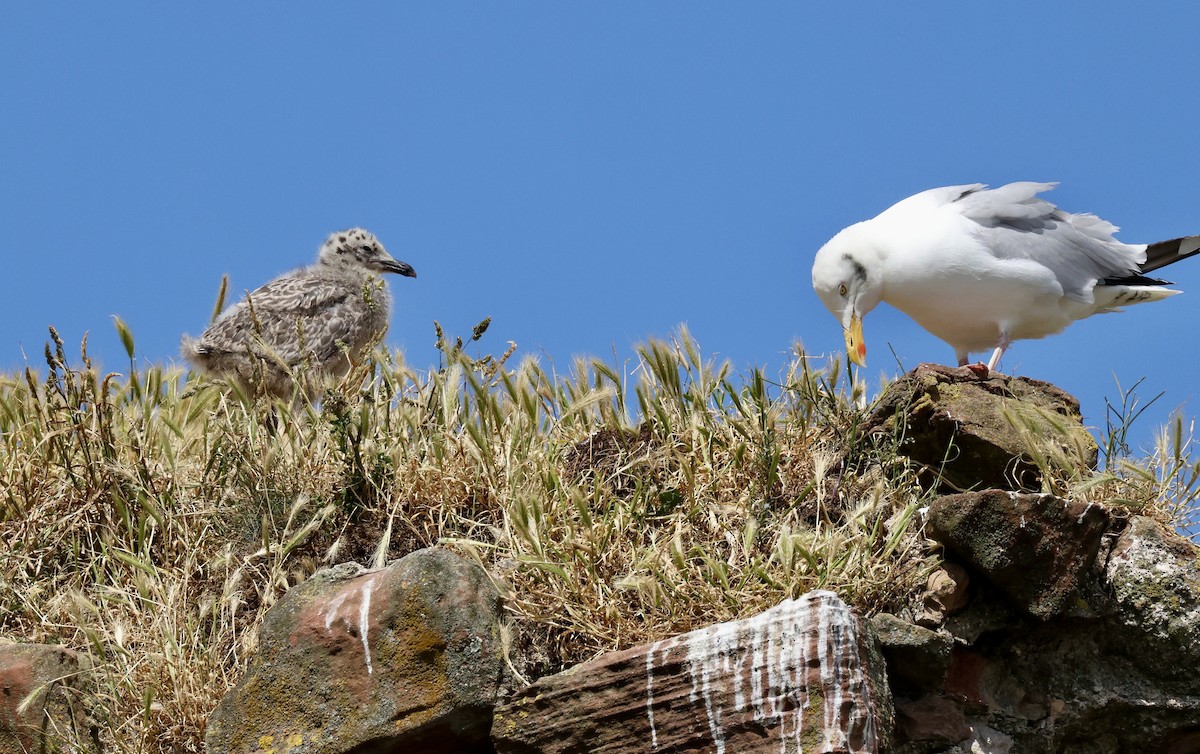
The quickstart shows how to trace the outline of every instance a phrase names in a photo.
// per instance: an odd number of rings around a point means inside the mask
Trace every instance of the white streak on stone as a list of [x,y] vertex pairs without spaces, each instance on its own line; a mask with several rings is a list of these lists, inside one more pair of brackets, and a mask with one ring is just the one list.
[[654,655],[661,642],[656,642],[649,649],[646,656],[646,700],[647,716],[649,724],[651,736],[651,750],[657,750],[657,733],[654,718],[653,704],[654,704],[653,688],[654,666]]
[[[719,624],[652,645],[646,657],[647,711],[651,732],[651,750],[658,746],[654,709],[654,678],[656,667],[676,645],[686,651],[686,662],[691,682],[689,701],[698,707],[702,701],[708,729],[717,754],[726,754],[725,724],[747,714],[780,737],[780,754],[801,751],[804,717],[817,693],[822,701],[823,751],[876,751],[877,744],[869,682],[858,660],[857,619],[835,593],[819,590],[796,600],[786,600],[777,607],[743,621]],[[862,729],[862,747],[850,748],[849,730]],[[862,709],[852,708],[846,692],[858,694],[866,703]],[[815,667],[820,688],[809,688],[809,669]]]
[[[732,657],[728,671],[733,677],[741,679],[745,678],[749,679],[747,673],[749,664],[752,663],[753,649],[754,643],[749,648],[737,646],[737,637],[735,636],[733,642],[734,647],[738,649]],[[734,688],[734,708],[739,712],[747,709],[747,691],[746,684],[739,682]],[[757,707],[754,711],[756,720],[759,714]]]
[[[806,639],[805,634],[810,617],[809,613],[805,611],[797,616],[797,635],[793,640],[797,654],[795,662],[795,674],[782,693],[789,694],[795,689],[795,701],[798,712],[793,721],[795,751],[802,751],[802,737],[804,729],[804,713],[808,710],[811,703],[811,695],[803,679],[807,679],[808,669],[810,664],[809,643]],[[786,728],[786,717],[781,722],[781,729]],[[781,749],[781,754],[787,754],[786,749]],[[779,664],[783,664],[782,655],[779,660]]]
[[657,732],[654,717],[654,709],[653,682],[655,671],[655,654],[661,650],[665,652],[670,650],[664,646],[669,640],[662,640],[652,645],[647,653],[646,662],[647,686],[647,714],[649,722],[651,735],[651,751],[657,750]]
[[718,705],[714,705],[713,692],[713,681],[727,677],[730,666],[730,653],[736,649],[738,624],[734,622],[715,624],[697,633],[687,644],[688,657],[694,688],[698,687],[699,693],[704,702],[708,725],[718,754],[725,754],[724,728],[722,721],[725,709]]
[[332,629],[332,625],[337,616],[338,611],[349,595],[345,591],[340,593],[332,600],[328,609],[325,615],[324,626],[327,632]]
[[370,597],[377,577],[373,576],[366,580],[362,588],[362,595],[359,610],[359,632],[364,651],[367,670],[369,675],[373,673],[368,634],[369,626]]
[[[752,643],[750,653],[750,699],[764,699],[764,692],[763,673],[770,673],[766,665],[765,658],[769,655],[764,652],[763,641]],[[754,710],[755,720],[760,722],[766,717],[766,702],[770,701],[773,705],[773,700],[764,700],[764,704],[756,706]],[[767,689],[772,688],[768,678]],[[771,640],[768,636],[768,646]]]
[[852,681],[843,670],[846,651],[857,651],[846,642],[847,635],[853,635],[854,629],[850,623],[849,612],[845,610],[823,610],[817,622],[818,638],[819,675],[824,697],[824,744],[828,750],[843,750],[848,748],[846,725],[842,713],[845,702],[843,694],[845,684]]

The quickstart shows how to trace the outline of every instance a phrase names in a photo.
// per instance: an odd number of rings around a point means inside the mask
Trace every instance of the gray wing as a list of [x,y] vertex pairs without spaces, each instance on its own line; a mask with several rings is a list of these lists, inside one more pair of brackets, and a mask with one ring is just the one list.
[[1068,297],[1083,302],[1092,302],[1092,289],[1098,281],[1125,278],[1139,273],[1139,264],[1145,260],[1145,246],[1124,244],[1114,238],[1117,227],[1091,214],[1072,214],[1064,212],[1036,195],[1054,187],[1052,183],[1019,182],[990,190],[980,189],[966,192],[953,203],[961,214],[978,224],[978,236],[996,257],[1004,259],[1027,259],[1043,265],[1052,271]]
[[312,355],[321,363],[336,355],[355,324],[354,309],[362,291],[301,271],[277,279],[251,292],[245,299],[226,311],[201,337],[200,346],[210,353],[270,353],[290,365],[296,365]]

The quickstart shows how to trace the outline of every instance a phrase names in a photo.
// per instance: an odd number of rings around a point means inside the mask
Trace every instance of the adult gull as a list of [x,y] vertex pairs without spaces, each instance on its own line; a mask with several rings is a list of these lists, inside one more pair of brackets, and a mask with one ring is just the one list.
[[1150,271],[1200,252],[1200,236],[1190,236],[1148,245],[1119,243],[1113,236],[1119,228],[1091,214],[1068,214],[1037,195],[1056,186],[1052,183],[1018,182],[991,189],[980,183],[931,189],[902,200],[875,217],[843,229],[817,252],[812,269],[813,287],[825,305],[842,324],[849,360],[864,367],[866,351],[861,320],[882,301],[896,307],[953,348],[960,367],[967,365],[970,353],[993,350],[986,368],[993,371],[1012,341],[1054,335],[1075,321],[1095,314],[1118,311],[1125,305],[1160,300],[1181,292],[1164,287],[1171,283],[1146,276]]

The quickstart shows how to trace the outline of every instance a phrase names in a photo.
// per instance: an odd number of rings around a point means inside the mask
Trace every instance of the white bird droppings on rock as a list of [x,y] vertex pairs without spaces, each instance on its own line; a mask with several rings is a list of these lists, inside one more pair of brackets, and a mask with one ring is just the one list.
[[[647,715],[650,725],[652,751],[659,745],[654,716],[654,679],[658,668],[672,661],[674,654],[684,653],[691,682],[690,702],[702,707],[717,754],[726,754],[726,731],[730,722],[750,716],[766,728],[777,730],[781,754],[806,750],[802,744],[814,733],[820,738],[820,751],[875,752],[878,744],[870,704],[849,704],[849,691],[857,701],[870,698],[870,686],[862,666],[851,659],[858,656],[858,622],[844,602],[830,591],[815,591],[797,600],[789,600],[750,619],[719,624],[654,644],[646,654]],[[811,731],[814,715],[823,722],[819,731]]]

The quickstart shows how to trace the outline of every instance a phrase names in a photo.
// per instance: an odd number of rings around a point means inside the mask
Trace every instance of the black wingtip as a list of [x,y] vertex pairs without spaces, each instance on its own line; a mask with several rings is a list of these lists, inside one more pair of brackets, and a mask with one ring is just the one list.
[[1105,286],[1127,285],[1134,286],[1165,286],[1174,284],[1170,281],[1148,277],[1144,275],[1132,275],[1125,277],[1112,277],[1102,280],[1099,284]]
[[1200,252],[1200,234],[1172,239],[1148,245],[1146,252],[1146,262],[1140,266],[1140,270],[1143,274],[1190,257]]

